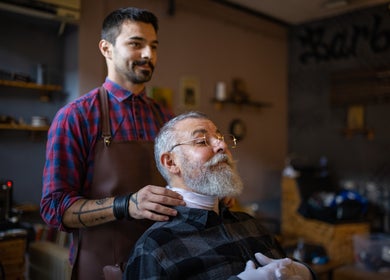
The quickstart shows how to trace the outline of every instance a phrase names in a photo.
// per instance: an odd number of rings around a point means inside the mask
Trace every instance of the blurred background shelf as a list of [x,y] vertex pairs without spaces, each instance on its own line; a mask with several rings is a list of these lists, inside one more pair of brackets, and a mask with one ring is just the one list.
[[0,130],[19,130],[37,132],[46,132],[49,128],[49,126],[37,126],[25,125],[7,124],[0,124]]
[[4,80],[0,80],[0,86],[16,87],[30,89],[34,89],[42,91],[61,91],[62,89],[62,87],[58,85],[42,84],[38,84],[30,82],[18,81]]

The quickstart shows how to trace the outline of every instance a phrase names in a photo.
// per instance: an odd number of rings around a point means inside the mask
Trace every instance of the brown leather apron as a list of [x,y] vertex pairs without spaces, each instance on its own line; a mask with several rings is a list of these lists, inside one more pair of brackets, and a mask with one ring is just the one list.
[[[101,86],[100,92],[103,125],[102,123],[103,139],[96,144],[95,153],[94,173],[91,193],[87,195],[89,198],[96,199],[119,195],[124,195],[137,191],[144,186],[152,184],[163,187],[166,183],[159,173],[155,165],[152,141],[139,141],[119,142],[111,141],[108,113],[108,100],[106,90]],[[146,220],[124,220],[112,222],[84,229],[80,229],[75,239],[75,246],[78,242],[75,264],[73,268],[72,279],[104,279],[103,267],[107,265],[123,265],[127,260],[132,248],[136,241],[153,222]],[[159,117],[155,114],[157,119],[162,123]]]

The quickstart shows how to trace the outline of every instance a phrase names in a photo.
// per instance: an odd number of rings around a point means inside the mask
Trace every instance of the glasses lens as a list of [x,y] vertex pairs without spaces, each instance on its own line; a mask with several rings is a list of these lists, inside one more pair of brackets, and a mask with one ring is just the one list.
[[[220,141],[226,142],[224,143],[230,148],[236,148],[237,144],[237,142],[236,138],[232,135],[228,134],[229,135],[216,135],[216,136],[209,139],[209,143],[213,145],[217,145]],[[211,139],[211,143],[210,141]]]

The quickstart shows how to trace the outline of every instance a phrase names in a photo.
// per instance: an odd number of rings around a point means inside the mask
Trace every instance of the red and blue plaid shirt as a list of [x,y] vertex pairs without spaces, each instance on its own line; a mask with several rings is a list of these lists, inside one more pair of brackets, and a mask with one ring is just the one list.
[[[97,88],[60,109],[53,120],[48,133],[48,139],[46,149],[46,160],[43,175],[43,189],[41,203],[41,215],[46,223],[61,230],[68,230],[62,223],[63,215],[66,209],[83,196],[86,191],[91,188],[94,166],[94,147],[101,134],[101,117],[99,96]],[[135,95],[107,79],[103,85],[108,92],[111,133],[114,141],[125,141],[140,140],[153,141],[157,134],[161,125],[159,120],[154,117],[152,106],[156,108],[160,115],[163,122],[168,121],[173,115],[146,96],[145,92]]]

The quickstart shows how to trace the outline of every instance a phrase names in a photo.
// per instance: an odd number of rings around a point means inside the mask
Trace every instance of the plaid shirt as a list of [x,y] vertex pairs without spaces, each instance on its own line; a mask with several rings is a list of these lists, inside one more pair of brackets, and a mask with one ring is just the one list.
[[211,279],[215,280],[220,279],[227,279],[244,271],[246,262],[250,259],[257,263],[253,256],[257,252],[261,252],[271,258],[282,258],[286,256],[279,244],[256,219],[245,213],[239,212],[231,212],[226,208],[222,208],[220,217],[213,211],[184,207],[176,207],[180,214],[168,222],[157,222],[143,234],[135,246],[126,266],[124,279]]
[[[94,166],[94,147],[101,134],[101,117],[99,96],[97,88],[75,100],[58,111],[49,130],[46,151],[46,161],[43,174],[43,190],[41,202],[41,216],[48,224],[61,230],[67,230],[62,223],[62,218],[65,210],[91,188]],[[153,141],[161,125],[153,115],[151,107],[155,106],[160,115],[163,122],[167,121],[172,117],[171,113],[165,111],[151,99],[147,97],[145,92],[135,95],[107,79],[103,85],[108,92],[111,133],[114,141],[125,141],[140,140]]]

